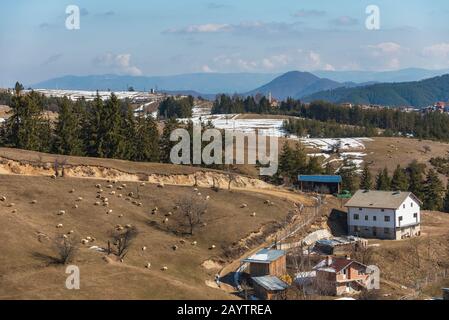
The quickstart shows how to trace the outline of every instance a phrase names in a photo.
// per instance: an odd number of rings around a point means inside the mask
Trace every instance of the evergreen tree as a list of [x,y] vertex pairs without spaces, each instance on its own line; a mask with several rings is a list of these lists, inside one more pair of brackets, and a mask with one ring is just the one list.
[[407,176],[405,170],[400,167],[400,165],[397,165],[397,167],[394,172],[391,182],[391,186],[390,189],[394,191],[407,191],[409,187],[408,185],[408,181]]
[[443,212],[449,213],[449,181],[448,184],[446,188],[446,192],[443,202]]
[[423,184],[424,178],[425,166],[424,164],[420,164],[415,160],[408,165],[407,169],[407,171],[409,190],[411,192],[417,197],[422,200],[423,198],[424,200],[424,182]]
[[79,156],[83,154],[83,142],[81,139],[81,132],[80,119],[81,115],[77,113],[75,108],[65,96],[60,102],[59,109],[59,114],[55,132],[54,150],[57,154],[72,155]]
[[376,178],[376,190],[386,191],[390,191],[391,181],[389,177],[388,170],[386,167],[381,171],[380,171]]
[[151,116],[149,116],[146,118],[140,117],[137,121],[136,135],[133,140],[137,146],[135,147],[136,153],[132,160],[136,161],[159,162],[159,136],[157,126],[157,124]]
[[323,170],[320,159],[317,157],[311,157],[308,162],[307,167],[307,173],[311,175],[317,175],[322,174]]
[[123,153],[125,149],[124,142],[122,134],[122,123],[123,115],[121,111],[121,106],[116,95],[112,93],[110,98],[106,102],[106,104],[101,114],[102,116],[100,119],[100,125],[102,137],[101,138],[103,143],[100,149],[100,156],[108,158],[120,158]]
[[372,190],[373,185],[372,176],[370,171],[368,165],[365,164],[362,174],[361,179],[360,188],[364,190]]
[[424,209],[437,211],[442,209],[443,203],[443,199],[444,187],[436,172],[432,169],[430,169],[427,174],[426,179],[424,186]]
[[[291,152],[292,162],[291,167],[291,171],[290,173],[296,178],[298,174],[302,173],[306,171],[307,163],[307,154],[305,150],[302,145],[298,142],[297,142],[294,149],[293,148]],[[320,169],[321,171],[321,166]]]
[[357,185],[358,187],[357,180],[356,168],[355,166],[350,164],[345,161],[342,168],[340,169],[339,174],[341,175],[342,179],[342,188],[343,190],[347,190],[353,193],[357,190]]

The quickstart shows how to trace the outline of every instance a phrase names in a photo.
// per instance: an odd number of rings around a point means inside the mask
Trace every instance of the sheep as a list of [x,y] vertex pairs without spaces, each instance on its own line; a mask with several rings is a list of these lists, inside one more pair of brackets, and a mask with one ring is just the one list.
[[85,238],[86,240],[91,241],[92,239],[93,238],[89,236]]
[[89,241],[85,239],[82,239],[81,242],[83,245],[86,245]]
[[59,229],[63,227],[63,224],[58,224],[59,225],[55,225],[57,226],[55,227]]
[[32,199],[31,204],[37,204],[37,200],[33,200]]
[[112,191],[111,190],[110,195],[115,195],[116,193],[116,191]]
[[168,217],[172,216],[172,212],[168,212],[168,213],[164,215],[167,217]]
[[180,242],[181,244],[185,244],[187,242],[183,239],[181,239]]
[[128,193],[129,198],[130,197],[133,197],[135,195],[133,194],[135,193],[132,192]]
[[128,197],[125,198],[126,201],[130,201],[132,199]]
[[167,268],[169,267],[165,266],[161,268],[162,271],[166,271],[169,269]]
[[122,198],[124,196],[122,194],[118,194],[118,198]]
[[163,221],[164,225],[166,223],[168,223],[169,219],[167,218],[166,217]]
[[174,251],[178,250],[178,246],[177,245],[173,245],[172,247],[173,251]]
[[197,241],[193,241],[191,244],[194,246],[198,245],[197,244]]
[[200,196],[203,194],[199,193],[196,195]]
[[177,210],[181,208],[179,207],[181,206],[177,205],[173,207],[173,210]]
[[145,268],[150,269],[151,267],[151,263],[147,263],[145,267]]
[[79,207],[79,206],[75,204],[73,207],[74,209],[78,209]]
[[99,193],[96,197],[97,199],[101,199],[101,195]]
[[83,200],[83,198],[82,197],[78,197],[77,200],[78,202],[79,200],[79,202]]
[[248,205],[244,203],[239,207],[242,208],[247,208],[248,206]]
[[92,237],[91,240],[91,242],[95,242],[96,240],[96,238]]
[[208,196],[210,195],[206,196],[206,200],[210,200],[210,196]]
[[132,228],[132,225],[131,224],[127,224],[125,227],[125,228],[130,229]]
[[61,216],[67,213],[66,212],[65,210],[60,210],[58,213],[59,216]]
[[71,230],[67,233],[69,234],[73,234],[74,232],[74,230]]
[[101,189],[101,184],[97,184],[94,186],[98,189]]
[[68,239],[68,236],[64,234],[62,237],[65,239]]
[[142,187],[146,185],[145,182],[143,182],[139,185],[141,186],[142,186]]
[[100,194],[105,190],[101,189],[100,189],[96,192],[99,194]]
[[253,212],[251,215],[251,217],[256,217],[256,212]]
[[0,199],[0,201],[4,202],[8,199],[4,196],[1,196]]
[[72,189],[68,192],[70,193],[74,193],[75,191],[75,189]]
[[56,175],[54,174],[50,176],[52,180],[53,178],[53,180],[56,179]]
[[116,187],[118,188],[116,189],[120,191],[123,190],[123,187],[119,186],[120,187]]
[[147,249],[146,245],[145,247],[144,245],[141,250],[144,251],[148,250]]
[[104,202],[103,205],[104,207],[108,207],[109,205],[109,203],[108,202]]
[[103,197],[103,202],[109,202],[109,199],[105,197],[104,199]]
[[121,218],[125,215],[121,214],[117,216],[119,217],[120,218]]
[[113,188],[113,185],[107,185],[106,188],[111,189]]
[[139,202],[137,205],[137,206],[142,207],[143,205],[143,204]]
[[100,206],[101,203],[97,201],[97,203],[96,201],[94,205],[96,206]]
[[17,209],[13,209],[12,212],[13,214],[17,213]]
[[122,184],[121,186],[122,188],[126,188],[128,186],[126,184]]
[[194,190],[193,188],[194,192],[198,192],[198,188],[194,188]]
[[15,203],[10,203],[9,202],[8,207],[14,207],[15,205]]
[[215,244],[214,246],[213,244],[210,248],[210,250],[212,250],[216,248]]
[[113,210],[111,209],[107,211],[106,214],[112,214]]

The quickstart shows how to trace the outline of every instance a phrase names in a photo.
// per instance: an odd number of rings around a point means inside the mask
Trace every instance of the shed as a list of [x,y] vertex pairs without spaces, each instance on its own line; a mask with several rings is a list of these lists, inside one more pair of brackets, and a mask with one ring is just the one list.
[[329,194],[340,193],[341,188],[342,178],[340,175],[298,175],[298,181],[300,186],[300,190],[306,192],[311,192],[324,193]]
[[275,276],[265,276],[261,277],[252,277],[253,285],[254,289],[257,297],[261,299],[268,300],[272,300],[274,296],[285,291],[289,286],[289,285],[281,280]]
[[284,250],[280,250],[262,249],[255,254],[241,261],[249,264],[249,272],[252,277],[258,277],[270,275],[281,276],[286,274],[286,253]]

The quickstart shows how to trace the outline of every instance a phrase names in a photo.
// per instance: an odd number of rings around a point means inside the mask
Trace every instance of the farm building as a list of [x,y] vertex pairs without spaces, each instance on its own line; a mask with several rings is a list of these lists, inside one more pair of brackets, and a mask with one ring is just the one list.
[[318,264],[313,268],[316,272],[315,282],[315,286],[321,294],[335,295],[352,294],[359,292],[364,289],[369,290],[373,289],[374,285],[373,276],[373,272],[366,266],[356,261],[346,258],[337,258],[329,256]]
[[359,190],[345,205],[348,209],[347,221],[349,234],[369,238],[391,239],[396,240],[412,237],[420,235],[420,211],[421,201],[410,192],[391,191],[373,191]]
[[243,263],[249,263],[249,273],[251,277],[260,277],[269,275],[274,276],[281,276],[286,274],[286,255],[285,251],[280,250],[263,249],[246,259],[242,260]]
[[281,280],[275,276],[264,276],[260,277],[253,277],[252,280],[255,293],[258,298],[265,300],[272,300],[275,296],[283,293],[287,288],[288,290],[289,285]]
[[345,254],[349,252],[354,248],[362,248],[367,247],[368,241],[365,239],[352,236],[346,237],[335,237],[331,239],[324,239],[318,240],[315,244],[314,249],[324,254],[331,255],[341,255]]
[[333,176],[329,175],[299,175],[298,180],[299,186],[301,191],[308,192],[314,192],[328,194],[340,193],[341,186],[342,180],[341,176],[337,175]]

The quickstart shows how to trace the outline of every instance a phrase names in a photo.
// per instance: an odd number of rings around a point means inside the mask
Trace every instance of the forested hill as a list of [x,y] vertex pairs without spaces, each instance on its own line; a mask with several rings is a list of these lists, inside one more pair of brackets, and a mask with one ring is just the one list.
[[412,106],[422,108],[433,104],[438,101],[449,101],[449,74],[445,75],[419,81],[412,82],[392,83],[385,83],[353,88],[340,88],[318,92],[303,98],[302,101],[309,102],[315,100],[323,100],[336,103],[372,104],[388,106]]

